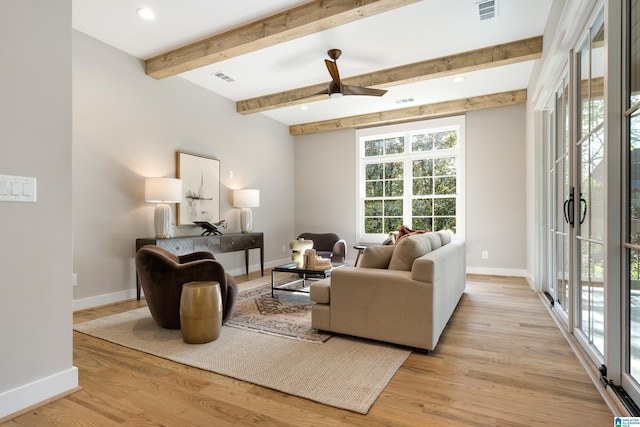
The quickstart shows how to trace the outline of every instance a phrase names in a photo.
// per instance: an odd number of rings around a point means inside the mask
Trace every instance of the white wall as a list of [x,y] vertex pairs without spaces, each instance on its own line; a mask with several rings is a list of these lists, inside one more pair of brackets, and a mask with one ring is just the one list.
[[71,170],[71,1],[25,0],[3,0],[0,4],[0,116],[0,174],[37,178],[37,203],[0,202],[0,342],[0,419],[34,404],[75,388],[78,383],[77,371],[72,365],[71,275],[72,271]]
[[[525,160],[525,104],[471,112],[466,115],[466,219],[467,271],[471,273],[526,276],[526,183]],[[488,251],[489,259],[481,259],[482,251]]]
[[[261,190],[261,206],[253,209],[254,230],[265,232],[265,260],[267,265],[276,265],[289,258],[288,243],[293,237],[294,212],[293,199],[293,140],[286,126],[260,115],[241,116],[235,112],[235,104],[179,77],[157,80],[145,75],[142,61],[77,31],[73,31],[73,188],[74,270],[78,276],[78,285],[74,290],[74,305],[76,309],[134,297],[135,293],[135,238],[153,236],[153,204],[144,202],[144,178],[151,176],[175,176],[175,151],[182,151],[219,159],[221,168],[221,218],[229,220],[229,228],[223,232],[239,232],[239,210],[232,207],[232,189],[249,187]],[[244,251],[216,256],[231,274],[244,274]],[[176,235],[201,234],[198,227],[184,227],[176,229]],[[253,250],[250,258],[251,270],[259,269],[259,251]],[[287,244],[287,253],[282,252],[282,244]]]
[[[524,276],[526,267],[525,212],[525,105],[520,105],[466,113],[466,215],[467,271],[473,273]],[[334,231],[348,242],[348,259],[355,259],[355,251],[351,248],[355,244],[356,154],[355,131],[346,130],[295,137],[295,188],[296,234],[305,231],[313,232]],[[489,251],[489,259],[481,259],[482,250]]]
[[355,244],[356,232],[355,202],[356,198],[356,159],[355,130],[343,130],[295,137],[295,235],[305,232],[334,232],[347,241],[347,258],[354,260],[356,255],[351,248]]

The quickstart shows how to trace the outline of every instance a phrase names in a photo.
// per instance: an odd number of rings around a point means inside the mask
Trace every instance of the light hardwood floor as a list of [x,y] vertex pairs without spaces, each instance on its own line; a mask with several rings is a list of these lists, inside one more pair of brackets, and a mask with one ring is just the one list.
[[[3,424],[7,426],[81,426],[140,425],[189,426],[272,425],[449,426],[613,426],[613,416],[578,361],[539,298],[521,279],[475,276],[468,278],[466,292],[434,352],[428,354],[413,352],[365,416],[330,407],[216,374],[178,364],[74,332],[74,364],[79,370],[82,390],[19,416]],[[135,300],[74,313],[74,322],[81,322],[146,305]],[[258,277],[254,274],[236,278],[240,281]]]

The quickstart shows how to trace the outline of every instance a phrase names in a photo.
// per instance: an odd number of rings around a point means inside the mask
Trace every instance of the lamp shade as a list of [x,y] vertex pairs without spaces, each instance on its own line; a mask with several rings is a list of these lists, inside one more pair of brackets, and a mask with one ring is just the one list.
[[178,203],[182,201],[182,182],[180,179],[170,178],[147,178],[145,182],[145,200],[148,202],[155,202],[162,203],[166,202],[171,203]]
[[259,190],[255,189],[242,189],[238,190],[234,190],[233,197],[233,203],[234,207],[240,208],[245,207],[259,207],[260,203],[260,194]]

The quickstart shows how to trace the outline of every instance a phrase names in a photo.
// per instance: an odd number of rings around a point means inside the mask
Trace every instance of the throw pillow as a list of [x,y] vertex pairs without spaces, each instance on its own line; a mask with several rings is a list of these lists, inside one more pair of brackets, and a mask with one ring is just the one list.
[[388,269],[393,270],[400,270],[411,271],[414,260],[431,251],[432,250],[431,241],[426,235],[412,235],[404,238],[397,244],[389,263]]
[[414,230],[410,229],[404,225],[401,225],[398,229],[395,242],[396,244],[402,239],[405,237],[413,235],[426,233],[430,231],[426,229],[424,230]]
[[393,245],[385,245],[383,246],[370,246],[365,249],[359,264],[359,267],[370,268],[387,269],[395,248]]

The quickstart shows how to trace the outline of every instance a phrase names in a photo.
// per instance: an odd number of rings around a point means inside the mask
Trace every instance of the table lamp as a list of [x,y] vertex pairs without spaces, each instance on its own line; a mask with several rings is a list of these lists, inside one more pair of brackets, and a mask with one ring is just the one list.
[[145,182],[145,200],[148,202],[157,202],[158,204],[155,209],[154,216],[154,227],[156,238],[168,238],[173,237],[172,216],[171,207],[166,203],[177,203],[182,201],[182,180],[173,178],[147,178]]
[[239,190],[234,190],[233,197],[233,205],[237,208],[242,208],[241,213],[241,229],[242,233],[252,233],[252,214],[251,207],[259,207],[260,197],[259,190],[255,189],[241,189]]

